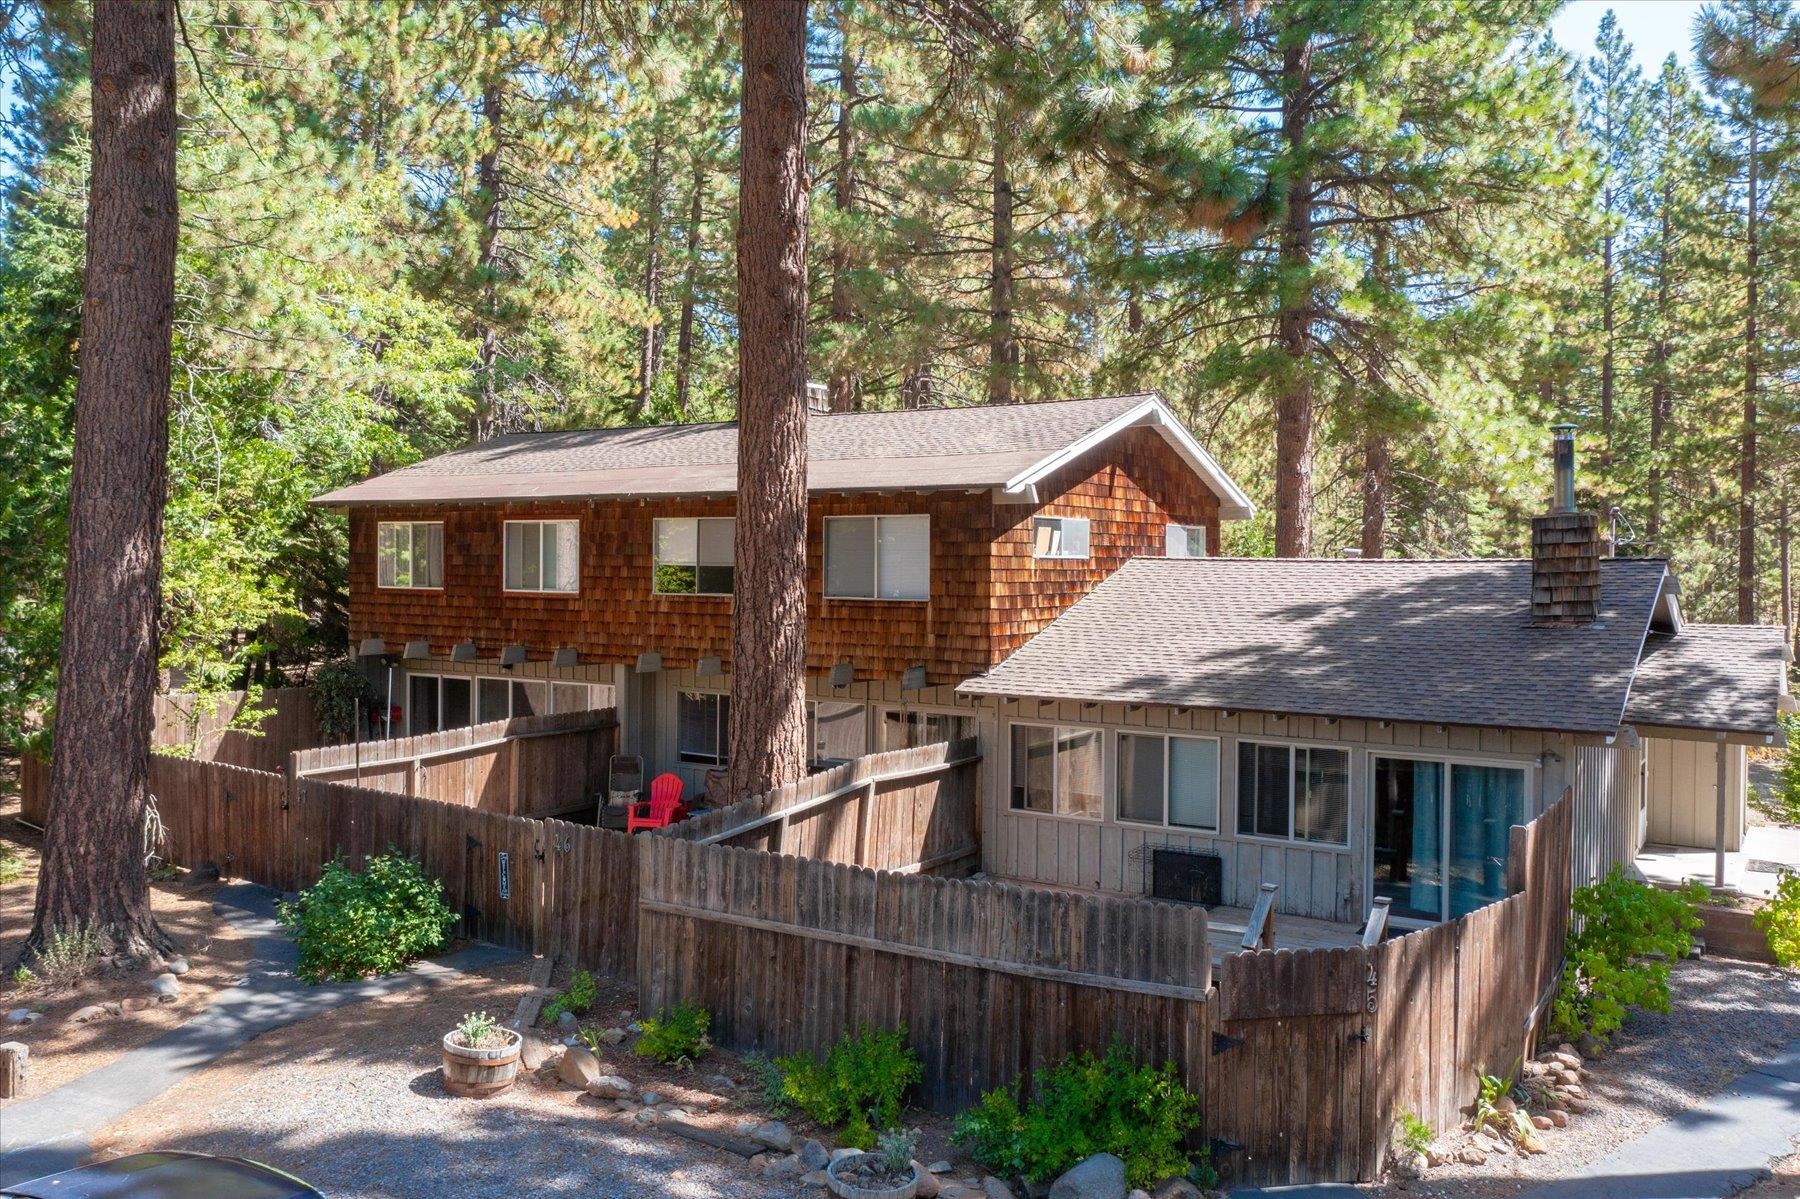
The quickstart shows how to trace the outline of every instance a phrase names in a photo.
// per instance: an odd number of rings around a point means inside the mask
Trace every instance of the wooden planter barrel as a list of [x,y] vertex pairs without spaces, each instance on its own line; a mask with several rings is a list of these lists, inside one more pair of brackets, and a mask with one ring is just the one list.
[[838,1170],[858,1163],[863,1158],[875,1156],[870,1153],[843,1157],[827,1166],[827,1181],[829,1190],[841,1199],[914,1199],[920,1187],[919,1168],[915,1165],[912,1169],[911,1180],[899,1186],[888,1188],[869,1188],[856,1185],[839,1177]]
[[522,1038],[518,1032],[508,1029],[501,1029],[506,1041],[504,1045],[475,1049],[456,1042],[457,1032],[446,1033],[442,1041],[443,1068],[442,1085],[448,1093],[459,1096],[481,1098],[492,1096],[510,1087],[515,1080],[519,1069]]

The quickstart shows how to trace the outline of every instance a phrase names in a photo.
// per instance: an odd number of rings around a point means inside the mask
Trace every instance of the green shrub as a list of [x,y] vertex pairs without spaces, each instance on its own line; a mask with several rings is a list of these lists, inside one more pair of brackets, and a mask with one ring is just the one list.
[[636,1054],[670,1065],[690,1065],[704,1055],[712,1046],[709,1038],[710,1014],[705,1008],[682,1003],[674,1009],[643,1021],[641,1034],[633,1049]]
[[1396,1138],[1402,1151],[1408,1155],[1420,1155],[1426,1153],[1436,1140],[1436,1133],[1431,1125],[1409,1110],[1399,1117]]
[[597,987],[590,972],[584,969],[573,971],[568,987],[543,1008],[541,1020],[546,1025],[553,1024],[561,1013],[566,1011],[576,1016],[586,1015],[593,1007],[597,999]]
[[297,902],[279,904],[279,921],[295,931],[299,949],[298,975],[309,982],[342,981],[389,973],[444,945],[447,932],[458,918],[441,899],[442,883],[428,875],[415,859],[391,852],[370,859],[362,872],[352,871],[340,855],[327,866],[319,881],[301,894]]
[[94,972],[100,964],[102,946],[98,935],[84,923],[51,930],[35,954],[30,971],[34,979],[54,988],[63,988],[73,985]]
[[1125,1161],[1128,1186],[1147,1188],[1160,1179],[1186,1174],[1194,1167],[1181,1145],[1200,1120],[1200,1100],[1184,1088],[1173,1062],[1159,1068],[1136,1063],[1122,1044],[1115,1043],[1102,1058],[1082,1052],[1039,1074],[1033,1096],[1023,1108],[1005,1088],[985,1093],[977,1106],[959,1115],[954,1123],[957,1141],[967,1144],[977,1160],[998,1172],[1017,1172],[1034,1182],[1048,1182],[1093,1153],[1110,1152]]
[[1788,713],[1780,717],[1781,726],[1786,738],[1787,746],[1782,753],[1782,762],[1766,802],[1760,805],[1771,817],[1787,824],[1800,824],[1800,714]]
[[356,732],[357,702],[367,697],[368,688],[367,681],[354,661],[347,657],[322,664],[314,673],[311,688],[317,733],[323,744],[336,744],[351,740]]
[[907,1029],[883,1030],[860,1026],[855,1033],[846,1033],[829,1051],[822,1062],[805,1052],[778,1059],[785,1097],[823,1126],[842,1126],[838,1139],[843,1145],[867,1150],[876,1146],[876,1133],[896,1126],[906,1091],[923,1076],[918,1055],[905,1042]]
[[789,1113],[791,1105],[785,1090],[783,1073],[778,1063],[761,1052],[751,1051],[741,1056],[740,1064],[750,1079],[763,1107],[774,1118],[783,1120]]
[[0,845],[0,885],[16,881],[24,873],[24,860],[11,846]]
[[1586,1034],[1602,1041],[1620,1029],[1632,1008],[1668,1012],[1670,963],[1686,956],[1692,948],[1692,932],[1702,924],[1696,907],[1708,897],[1705,888],[1695,881],[1677,891],[1662,890],[1630,879],[1616,866],[1602,881],[1576,889],[1572,903],[1574,919],[1567,945],[1567,962],[1562,987],[1552,1006],[1552,1029],[1559,1035],[1573,1040]]
[[1781,879],[1775,894],[1767,904],[1753,913],[1752,918],[1757,927],[1762,931],[1770,949],[1781,966],[1790,967],[1800,963],[1800,875],[1788,874]]

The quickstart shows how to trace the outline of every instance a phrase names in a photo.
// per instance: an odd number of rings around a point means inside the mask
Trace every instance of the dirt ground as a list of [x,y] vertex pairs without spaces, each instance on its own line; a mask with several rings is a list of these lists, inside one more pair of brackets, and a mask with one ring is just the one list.
[[[69,989],[53,990],[41,984],[19,985],[12,972],[31,925],[42,837],[17,821],[19,805],[10,758],[0,766],[0,848],[10,850],[23,869],[18,878],[0,885],[0,1013],[25,1007],[42,1013],[43,1018],[27,1025],[0,1025],[0,1039],[24,1043],[31,1049],[24,1099],[35,1097],[145,1044],[195,1016],[244,973],[252,944],[213,912],[213,886],[194,887],[166,881],[152,885],[152,906],[158,920],[189,964],[177,1001],[83,1025],[67,1023],[65,1016],[86,1005],[149,995],[151,972],[106,970]],[[20,1100],[0,1100],[0,1109]]]

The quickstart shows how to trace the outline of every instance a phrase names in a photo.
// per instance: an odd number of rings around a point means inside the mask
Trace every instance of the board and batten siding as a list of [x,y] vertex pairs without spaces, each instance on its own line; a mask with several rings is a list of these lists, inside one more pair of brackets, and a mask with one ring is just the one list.
[[[1353,923],[1367,915],[1369,880],[1371,757],[1385,752],[1470,758],[1526,768],[1528,819],[1540,814],[1571,782],[1578,750],[1569,737],[1538,732],[1303,717],[1181,709],[1163,706],[1009,700],[987,702],[982,728],[984,759],[983,869],[991,874],[1061,886],[1139,894],[1148,890],[1148,846],[1213,852],[1222,856],[1225,904],[1250,907],[1262,882],[1278,883],[1277,910],[1283,913]],[[1310,744],[1350,750],[1350,804],[1347,846],[1335,847],[1236,835],[1236,747],[1239,740]],[[1210,736],[1220,740],[1220,830],[1215,834],[1117,820],[1117,734],[1139,731]],[[1015,721],[1102,729],[1104,818],[1093,820],[1016,811],[1009,806],[1009,725]]]
[[1715,741],[1646,737],[1648,841],[1656,844],[1710,849],[1715,847],[1717,812],[1717,755],[1722,747],[1727,754],[1727,776],[1726,851],[1741,851],[1745,820],[1746,778],[1746,751],[1742,745],[1721,746]]

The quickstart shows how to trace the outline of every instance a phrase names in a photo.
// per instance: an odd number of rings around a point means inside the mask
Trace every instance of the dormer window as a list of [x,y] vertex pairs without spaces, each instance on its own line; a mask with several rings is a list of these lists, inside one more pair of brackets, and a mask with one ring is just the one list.
[[504,589],[509,592],[575,594],[579,589],[579,521],[571,520],[505,521],[504,526]]
[[1090,522],[1087,518],[1044,516],[1036,516],[1033,525],[1033,557],[1041,559],[1085,560],[1090,556],[1089,542]]
[[718,518],[659,518],[654,523],[655,563],[653,589],[656,594],[729,596],[733,593],[735,519],[728,517]]

